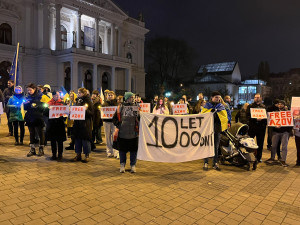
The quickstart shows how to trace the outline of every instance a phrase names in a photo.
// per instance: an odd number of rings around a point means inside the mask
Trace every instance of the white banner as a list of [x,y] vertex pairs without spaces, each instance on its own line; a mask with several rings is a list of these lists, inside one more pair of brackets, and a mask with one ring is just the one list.
[[0,102],[0,114],[1,116],[4,112],[3,111],[3,102]]
[[57,106],[49,106],[49,119],[52,119],[62,117],[60,116],[68,117],[69,113],[69,106],[63,105],[59,106],[59,105]]
[[137,158],[141,160],[160,162],[182,162],[196,160],[214,156],[214,134],[213,113],[181,116],[159,115],[147,113],[141,113],[139,132],[139,144]]
[[71,106],[70,109],[70,119],[73,120],[85,120],[85,115],[86,107],[84,106]]
[[174,104],[173,109],[173,115],[179,115],[188,114],[187,111],[187,104]]
[[262,119],[267,119],[266,109],[260,108],[250,108],[250,110],[251,118]]
[[108,106],[106,107],[102,107],[100,108],[101,116],[102,119],[112,119],[114,115],[116,110],[117,110],[117,106]]

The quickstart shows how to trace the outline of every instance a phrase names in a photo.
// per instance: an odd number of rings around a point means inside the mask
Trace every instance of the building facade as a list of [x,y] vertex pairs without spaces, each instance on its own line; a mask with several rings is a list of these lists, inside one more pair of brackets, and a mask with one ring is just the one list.
[[0,0],[0,67],[1,85],[4,86],[7,78],[7,73],[13,59],[17,44],[20,43],[20,52],[19,57],[20,75],[19,82],[22,86],[32,81],[38,84],[48,84],[55,88],[63,86],[68,90],[74,90],[83,86],[91,90],[99,88],[114,90],[118,93],[126,91],[133,91],[145,97],[144,43],[145,35],[148,31],[145,27],[145,23],[140,19],[131,18],[110,0]]

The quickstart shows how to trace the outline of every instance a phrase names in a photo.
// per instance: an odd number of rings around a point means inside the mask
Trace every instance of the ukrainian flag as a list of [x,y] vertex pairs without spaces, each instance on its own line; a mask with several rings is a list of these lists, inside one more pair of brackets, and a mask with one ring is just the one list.
[[214,111],[216,111],[219,118],[221,122],[221,130],[224,131],[227,129],[228,129],[228,121],[227,112],[224,105],[221,103],[219,103],[215,105],[211,104],[213,103],[207,102],[204,107],[201,113],[206,113],[211,112],[214,108]]
[[9,75],[11,80],[14,80],[15,84],[15,86],[18,86],[19,84],[19,64],[18,60],[19,56],[19,44],[18,42],[16,51],[15,53],[13,62],[11,68]]

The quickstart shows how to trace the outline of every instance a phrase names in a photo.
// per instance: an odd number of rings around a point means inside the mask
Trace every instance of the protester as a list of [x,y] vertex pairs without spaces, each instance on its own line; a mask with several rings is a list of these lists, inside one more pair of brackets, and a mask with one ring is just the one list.
[[[267,134],[268,134],[267,139],[267,149],[270,150],[272,149],[272,135],[273,127],[268,127],[267,130],[268,131]],[[280,110],[278,108],[278,102],[280,101],[279,99],[275,99],[273,102],[272,106],[269,107],[265,110],[268,112],[272,112]],[[279,147],[277,151],[277,155],[280,156],[280,144],[278,145]]]
[[95,89],[92,93],[92,97],[93,109],[93,137],[92,139],[94,144],[101,144],[103,143],[101,133],[101,127],[103,126],[103,122],[101,118],[100,108],[101,108],[102,103],[102,99],[101,99],[98,91],[96,90]]
[[117,103],[118,105],[122,103],[123,103],[123,97],[124,96],[121,95],[117,96]]
[[163,114],[167,115],[169,114],[169,110],[167,106],[165,105],[164,100],[163,98],[159,98],[158,103],[154,108],[153,111],[154,114]]
[[106,102],[108,98],[108,93],[111,91],[107,89],[104,91],[104,102]]
[[7,107],[8,100],[13,96],[14,92],[14,82],[13,80],[9,80],[7,84],[9,86],[4,90],[3,94],[4,98],[4,106],[5,104],[4,112],[6,112],[8,124],[9,132],[7,136],[13,136],[13,125],[11,121],[10,123],[9,116],[10,116],[9,107]]
[[154,108],[157,104],[158,100],[158,95],[155,95],[153,99],[152,101],[151,99],[151,110],[152,112]]
[[[217,91],[213,91],[215,92],[212,92],[210,101],[206,103],[201,113],[205,113],[212,112],[214,113],[214,150],[215,154],[213,158],[213,168],[219,171],[221,170],[218,163],[218,151],[220,140],[220,133],[224,131],[228,128],[228,119],[226,110],[224,105],[220,102],[221,98],[221,94]],[[208,158],[204,158],[204,165],[203,169],[206,171],[208,170]]]
[[248,105],[249,107],[249,103],[245,103],[242,107],[237,113],[235,117],[235,122],[237,123],[239,122],[244,124],[248,124],[248,120],[246,112],[247,110]]
[[[83,88],[79,88],[78,91],[78,97],[76,101],[76,106],[85,106],[85,120],[75,120],[74,123],[73,128],[75,143],[75,149],[76,155],[74,159],[71,161],[77,161],[88,162],[91,150],[92,134],[92,124],[93,108],[87,89]],[[84,159],[82,160],[81,154],[82,150],[85,155]]]
[[[113,135],[115,128],[114,124],[112,123],[112,119],[103,119],[104,128],[106,141],[106,149],[107,157],[116,157],[118,156],[118,152],[117,151],[113,149]],[[103,107],[112,106],[117,106],[117,102],[115,98],[115,94],[113,91],[109,91],[107,95],[107,100],[103,105]]]
[[233,108],[231,104],[232,104],[231,101],[231,97],[228,95],[227,95],[224,97],[224,101],[227,105],[230,110],[231,114],[233,110]]
[[41,102],[46,103],[48,103],[52,98],[51,88],[50,85],[46,84],[46,86],[45,84],[41,90],[43,95],[42,94]]
[[[281,150],[281,158],[278,159],[283,167],[289,166],[286,163],[287,154],[288,148],[287,150],[289,138],[292,131],[292,127],[287,127],[275,126],[277,127],[273,127],[272,136],[272,143],[271,158],[266,161],[271,162],[275,161],[275,154],[276,154],[279,142],[281,142],[282,147]],[[285,107],[286,105],[285,101],[281,100],[278,103],[278,110],[281,111],[286,111]]]
[[[14,92],[13,96],[9,98],[7,105],[8,106],[10,115],[9,116],[9,122],[13,122],[13,126],[15,141],[15,145],[23,145],[23,141],[25,132],[24,125],[24,106],[23,104],[25,100],[25,98],[22,87],[21,86],[17,86],[14,91]],[[20,140],[19,138],[18,129],[20,126]]]
[[28,127],[30,134],[30,150],[26,157],[29,157],[33,155],[36,155],[35,144],[35,139],[37,135],[39,138],[39,151],[37,155],[39,156],[43,156],[44,154],[44,133],[43,129],[45,126],[44,119],[43,121],[44,104],[40,101],[42,96],[41,95],[38,91],[36,85],[32,83],[31,83],[27,85],[27,91],[28,95],[25,100],[24,106],[24,110],[28,110],[27,111],[24,118],[26,125]]
[[131,106],[135,106],[134,102],[134,94],[131,92],[125,92],[124,98],[125,102],[120,105],[114,115],[113,120],[114,125],[118,128],[118,140],[120,159],[120,172],[123,173],[125,172],[125,167],[127,158],[126,155],[129,150],[130,153],[130,159],[131,173],[136,173],[136,162],[138,146],[138,130],[139,110],[135,111],[130,109]]
[[142,99],[139,94],[136,94],[135,97],[135,101],[137,104],[142,103],[143,103]]
[[[71,138],[71,141],[68,147],[64,148],[67,150],[74,150],[75,148],[74,149],[75,142],[73,132],[73,128],[74,120],[71,120],[70,117],[68,117],[67,122],[67,130],[68,136],[72,137]],[[69,95],[70,99],[69,100],[68,106],[70,107],[71,106],[75,106],[76,104],[77,95],[73,92],[75,91],[71,91]]]
[[[65,119],[62,116],[58,118],[49,119],[47,129],[48,137],[51,142],[51,146],[52,154],[51,160],[62,160],[63,150],[63,142],[66,141],[65,122],[64,124]],[[52,94],[53,98],[48,102],[49,107],[53,106],[64,105],[62,100],[60,98],[60,93],[56,91],[53,91]],[[45,111],[45,115],[49,118],[49,109],[48,107]],[[58,151],[58,156],[57,154]]]
[[[251,108],[257,108],[266,109],[265,105],[262,104],[262,98],[261,96],[258,92],[254,97],[254,102],[247,107],[247,111],[246,112],[249,123],[249,129],[248,133],[251,138],[252,138],[256,137],[258,148],[256,152],[256,156],[257,162],[262,162],[261,160],[265,134],[266,131],[267,119],[261,119],[251,118],[251,114],[250,112]],[[256,162],[255,165],[256,167]]]
[[[3,94],[1,88],[0,91],[0,104],[2,104],[2,109],[4,109],[4,103],[5,103]],[[1,113],[0,115],[0,124],[1,122]]]
[[298,129],[296,129],[294,130],[295,134],[295,141],[297,152],[297,157],[296,166],[300,166],[300,130]]
[[198,114],[201,113],[202,110],[206,103],[207,102],[203,99],[199,99],[201,100],[198,100],[194,108],[193,112],[194,114]]

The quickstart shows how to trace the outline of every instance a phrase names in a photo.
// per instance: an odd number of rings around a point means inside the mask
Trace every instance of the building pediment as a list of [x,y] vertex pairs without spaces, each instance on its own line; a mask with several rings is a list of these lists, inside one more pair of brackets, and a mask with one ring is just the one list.
[[111,1],[109,0],[84,0],[86,1],[93,4],[98,6],[109,11],[120,14],[126,16],[126,14],[116,5]]
[[16,1],[0,0],[0,14],[3,16],[11,17],[15,19],[20,19],[18,8],[16,3],[14,2]]

